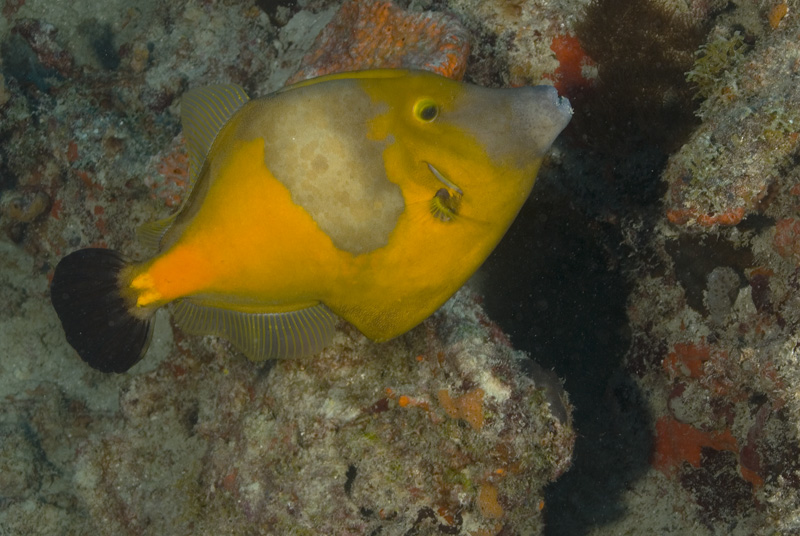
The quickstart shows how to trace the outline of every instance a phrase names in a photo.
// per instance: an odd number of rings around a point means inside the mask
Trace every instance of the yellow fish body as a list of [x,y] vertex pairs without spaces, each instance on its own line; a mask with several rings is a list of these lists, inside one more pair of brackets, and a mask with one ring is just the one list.
[[346,319],[372,340],[383,341],[408,331],[434,312],[473,274],[503,236],[531,191],[543,154],[572,117],[569,103],[548,86],[488,90],[420,71],[376,70],[328,76],[296,84],[262,99],[250,100],[239,86],[216,86],[191,91],[182,100],[182,122],[189,149],[194,188],[178,214],[146,229],[159,252],[144,263],[128,264],[115,251],[92,249],[79,250],[61,260],[55,272],[50,295],[69,341],[87,363],[102,371],[123,372],[138,361],[147,349],[154,310],[175,301],[175,318],[186,332],[224,336],[253,360],[311,354],[323,348],[331,338],[336,315]]

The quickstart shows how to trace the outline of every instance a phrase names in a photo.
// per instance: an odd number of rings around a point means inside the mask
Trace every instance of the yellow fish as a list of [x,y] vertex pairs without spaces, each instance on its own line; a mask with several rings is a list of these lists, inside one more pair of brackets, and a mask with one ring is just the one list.
[[250,100],[240,86],[226,85],[192,90],[181,99],[181,120],[189,151],[193,188],[179,213],[144,230],[159,252],[146,262],[128,263],[117,251],[84,248],[63,258],[56,268],[50,295],[69,342],[87,364],[102,371],[125,372],[145,354],[152,331],[152,316],[158,308],[175,301],[174,318],[186,333],[222,335],[252,360],[309,355],[322,349],[331,339],[337,314],[374,341],[385,341],[410,330],[439,308],[478,268],[501,239],[529,195],[544,154],[569,121],[573,110],[550,86],[503,89],[481,88],[422,71],[374,70],[326,76],[292,85],[265,98]]

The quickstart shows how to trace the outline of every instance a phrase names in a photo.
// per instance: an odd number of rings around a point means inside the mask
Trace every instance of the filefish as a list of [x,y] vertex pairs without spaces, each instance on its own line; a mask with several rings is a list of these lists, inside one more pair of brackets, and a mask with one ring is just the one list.
[[498,243],[528,197],[544,155],[571,118],[572,108],[551,86],[491,89],[454,81],[429,72],[408,70],[372,70],[330,75],[295,84],[263,98],[250,100],[239,85],[219,85],[192,90],[181,98],[181,122],[189,153],[192,189],[181,209],[173,216],[144,228],[142,235],[158,252],[143,262],[128,262],[118,251],[92,248],[75,251],[58,262],[51,285],[51,299],[68,341],[86,363],[102,372],[125,372],[144,356],[151,337],[154,311],[171,302],[175,322],[187,333],[223,336],[251,360],[307,356],[318,352],[330,342],[339,316],[374,341],[385,341],[411,330],[441,306],[474,273]]

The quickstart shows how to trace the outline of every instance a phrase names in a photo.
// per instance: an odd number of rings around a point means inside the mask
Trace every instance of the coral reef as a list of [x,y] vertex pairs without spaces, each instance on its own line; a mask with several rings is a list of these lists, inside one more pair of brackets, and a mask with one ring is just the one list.
[[[800,372],[797,361],[797,239],[794,215],[797,211],[796,76],[800,50],[795,39],[800,21],[792,14],[771,15],[772,4],[762,3],[754,20],[747,8],[736,9],[717,19],[705,45],[698,49],[695,65],[687,75],[703,100],[697,112],[703,121],[683,147],[671,156],[662,176],[669,189],[665,195],[666,214],[656,220],[641,219],[630,227],[625,241],[640,251],[630,273],[635,286],[627,302],[632,341],[625,365],[648,396],[653,425],[652,471],[637,483],[625,499],[631,505],[632,515],[609,528],[622,534],[650,530],[668,534],[691,530],[696,534],[792,534],[797,532],[800,443],[796,386]],[[660,505],[648,490],[657,488],[670,499]],[[651,518],[638,513],[648,505],[659,513]]]
[[[487,309],[507,330],[516,347],[548,349],[539,355],[560,355],[565,363],[543,361],[562,375],[576,409],[574,416],[578,433],[573,468],[550,488],[545,516],[549,534],[626,534],[763,535],[799,533],[800,476],[798,424],[798,274],[800,229],[796,131],[798,45],[796,38],[800,24],[793,2],[775,12],[780,2],[658,2],[665,5],[685,4],[708,32],[684,60],[692,103],[684,103],[697,117],[677,146],[658,145],[663,158],[645,159],[654,142],[631,136],[628,109],[607,119],[622,135],[621,140],[637,150],[611,154],[567,149],[556,162],[557,185],[541,184],[528,211],[532,222],[506,253],[512,260],[506,279],[531,272],[536,284],[500,283],[497,287],[515,287],[499,300],[507,310],[512,295],[531,295],[531,299],[503,316],[487,296]],[[594,141],[588,132],[575,132],[580,123],[571,126],[581,147],[608,147],[607,140]],[[669,119],[653,114],[651,128],[669,130]],[[624,319],[613,324],[618,299],[626,302]],[[584,46],[583,50],[596,62],[602,79],[603,63]],[[614,274],[626,282],[613,288]],[[588,87],[589,100],[598,87]]]
[[[453,534],[538,533],[541,529],[541,487],[567,469],[574,435],[569,425],[569,406],[560,385],[543,372],[527,367],[528,356],[513,351],[483,314],[474,294],[465,290],[418,330],[385,345],[371,343],[351,328],[341,326],[334,345],[312,361],[285,360],[263,366],[247,361],[220,340],[183,339],[177,330],[174,345],[168,328],[156,332],[157,360],[131,376],[110,376],[87,370],[67,348],[45,303],[46,280],[30,277],[32,259],[14,245],[4,244],[2,273],[15,305],[3,312],[2,352],[26,359],[5,363],[2,369],[4,402],[3,493],[0,528],[14,534],[30,526],[49,534],[57,523],[65,533],[128,534],[146,533],[368,534],[375,530]],[[40,317],[45,335],[31,341],[25,318]],[[30,510],[47,513],[34,524]]]
[[[116,0],[99,7],[8,0],[2,8],[0,58],[0,284],[5,300],[0,315],[0,364],[0,532],[12,534],[464,534],[790,534],[800,532],[800,402],[797,396],[800,311],[800,173],[796,164],[800,12],[794,2],[661,1],[638,5],[637,15],[666,9],[672,29],[669,47],[644,27],[626,47],[650,38],[652,48],[597,53],[626,27],[595,14],[593,44],[574,25],[588,2],[577,0],[405,2],[177,2],[131,6]],[[602,140],[603,129],[573,131],[573,146],[556,146],[532,201],[501,252],[510,270],[487,288],[491,321],[468,288],[419,328],[389,344],[372,345],[347,325],[339,325],[334,345],[315,360],[251,364],[217,338],[187,338],[171,328],[169,314],[159,315],[150,356],[124,376],[104,376],[83,366],[64,341],[46,296],[53,264],[66,252],[89,245],[112,246],[139,257],[133,231],[139,224],[166,216],[184,197],[186,161],[177,116],[179,96],[189,87],[218,82],[241,83],[253,96],[278,89],[296,72],[330,72],[346,64],[312,48],[319,33],[322,50],[335,42],[359,54],[345,65],[366,66],[383,42],[347,41],[342,21],[360,14],[395,37],[416,31],[416,48],[386,52],[390,61],[409,62],[417,53],[432,54],[447,73],[490,86],[548,81],[603,113],[617,140]],[[605,103],[600,79],[623,81]],[[567,397],[549,367],[556,367],[573,396]],[[493,320],[515,322],[508,337]],[[655,56],[669,68],[654,76]],[[543,368],[509,346],[530,351]]]
[[545,0],[452,0],[447,2],[447,9],[455,13],[475,38],[466,76],[488,86],[517,86],[537,84],[548,78],[552,79],[554,72],[560,65],[551,48],[552,41],[566,32],[573,5],[568,2],[549,2]]

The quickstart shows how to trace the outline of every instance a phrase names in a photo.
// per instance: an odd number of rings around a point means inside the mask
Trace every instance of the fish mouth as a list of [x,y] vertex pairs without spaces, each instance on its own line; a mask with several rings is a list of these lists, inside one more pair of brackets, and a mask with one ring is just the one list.
[[463,191],[455,184],[448,179],[434,166],[428,162],[425,162],[434,177],[447,187],[455,192],[460,196],[463,196]]

